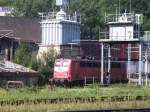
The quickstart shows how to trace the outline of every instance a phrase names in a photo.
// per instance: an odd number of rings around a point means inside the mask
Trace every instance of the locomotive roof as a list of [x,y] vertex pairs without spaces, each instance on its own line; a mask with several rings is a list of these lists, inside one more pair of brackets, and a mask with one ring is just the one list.
[[[79,58],[73,59],[65,58],[61,58],[59,59],[55,59],[58,60],[65,60],[78,61],[82,61],[93,62],[91,61],[96,62],[101,62],[101,60],[95,60],[83,59],[77,59]],[[115,63],[119,62],[117,63],[123,62],[127,62],[125,61],[110,61],[113,62],[117,62]]]

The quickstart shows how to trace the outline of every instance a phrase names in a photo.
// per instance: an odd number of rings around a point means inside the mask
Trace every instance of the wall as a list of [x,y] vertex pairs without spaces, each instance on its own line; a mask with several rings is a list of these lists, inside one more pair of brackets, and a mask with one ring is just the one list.
[[77,23],[68,21],[54,20],[44,20],[41,22],[42,26],[42,45],[63,45],[69,43],[77,43],[77,41],[75,42],[74,40],[80,40],[80,25]]
[[123,25],[122,23],[122,25],[118,24],[114,25],[111,25],[109,29],[109,33],[110,39],[115,40],[119,40],[117,41],[122,40],[126,40],[133,39],[133,28],[134,28],[132,24],[126,25],[128,24]]
[[23,82],[25,86],[37,85],[38,81],[38,73],[31,73],[23,72],[25,73],[21,72],[23,73],[19,72],[0,72],[0,83],[1,81],[0,86],[3,87],[6,85],[7,81],[22,81]]

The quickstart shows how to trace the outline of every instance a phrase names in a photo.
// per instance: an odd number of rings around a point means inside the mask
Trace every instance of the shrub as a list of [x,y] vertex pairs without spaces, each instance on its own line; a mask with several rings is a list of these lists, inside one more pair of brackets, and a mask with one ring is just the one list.
[[42,85],[46,83],[47,83],[49,78],[52,78],[54,64],[55,58],[57,54],[56,53],[54,49],[53,48],[49,48],[47,52],[43,52],[41,56],[38,61],[38,65],[39,65],[38,67],[38,71],[40,75],[39,82],[40,85]]
[[28,67],[29,63],[31,59],[31,52],[29,46],[26,44],[22,44],[16,49],[14,57],[14,61],[15,63],[20,64],[26,67]]

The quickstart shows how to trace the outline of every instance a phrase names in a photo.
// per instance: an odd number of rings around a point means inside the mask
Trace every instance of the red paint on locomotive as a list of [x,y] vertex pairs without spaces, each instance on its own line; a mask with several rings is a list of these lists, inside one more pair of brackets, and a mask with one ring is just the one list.
[[[57,59],[55,62],[53,78],[55,80],[67,80],[69,82],[78,81],[82,81],[86,78],[91,78],[91,80],[94,76],[94,79],[100,81],[101,73],[101,65],[100,61],[95,60],[77,59]],[[110,70],[111,76],[111,80],[114,81],[125,81],[127,80],[126,73],[126,63],[124,62],[111,62],[111,72]],[[105,73],[107,72],[107,68],[103,71],[105,71],[104,76],[105,78]]]

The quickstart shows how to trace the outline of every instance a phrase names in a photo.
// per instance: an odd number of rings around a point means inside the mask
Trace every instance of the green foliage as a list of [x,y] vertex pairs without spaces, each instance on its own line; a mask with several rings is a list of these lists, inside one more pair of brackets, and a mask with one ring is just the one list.
[[[108,13],[115,13],[117,7],[118,9],[119,5],[119,0],[70,0],[69,12],[72,13],[76,11],[77,12],[82,15],[81,16],[82,21],[81,28],[81,38],[84,39],[98,39],[99,37],[99,30],[104,31],[106,30],[106,25],[105,27],[104,20],[105,12]],[[3,4],[12,4],[12,6],[15,9],[12,15],[17,16],[39,17],[38,13],[41,12],[47,12],[56,10],[57,8],[55,5],[55,0],[11,0],[0,0],[0,5]],[[121,12],[125,12],[125,8],[126,9],[128,13],[130,10],[130,1],[131,1],[131,5],[132,9],[135,13],[143,13],[146,19],[150,19],[150,0],[125,0],[120,0],[120,6]],[[144,25],[144,29],[150,30],[148,26],[149,25],[147,21]]]
[[37,14],[40,12],[47,12],[54,6],[53,3],[54,0],[14,0],[12,4],[12,5],[14,8],[15,9],[12,15],[17,16],[27,16],[32,17],[36,17],[40,16]]
[[10,6],[12,2],[11,0],[0,0],[0,6]]
[[82,20],[81,28],[81,38],[92,39],[98,38],[99,31],[100,27],[102,30],[104,27],[104,16],[105,12],[103,12],[104,8],[103,6],[105,5],[105,1],[103,0],[72,0],[70,4],[70,10],[71,8],[72,12],[77,11],[81,16],[81,22]]
[[32,55],[32,51],[28,44],[26,44],[22,43],[15,51],[14,60],[15,63],[22,65],[26,67],[28,67],[32,69],[37,71],[38,69],[38,63],[35,56]]
[[38,70],[40,74],[39,84],[43,84],[47,83],[49,78],[52,78],[54,63],[56,55],[56,53],[54,49],[53,48],[49,48],[47,52],[43,52],[39,60],[38,61],[39,67],[38,65]]
[[[84,39],[92,39],[99,38],[98,33],[100,28],[101,31],[105,31],[106,27],[104,23],[104,20],[105,12],[108,13],[115,13],[117,7],[118,9],[119,5],[119,0],[71,0],[70,6],[71,12],[76,11],[81,14],[82,18],[81,31],[81,38]],[[150,20],[150,0],[131,0],[131,10],[135,12],[136,13],[140,13],[144,14],[145,18]],[[125,9],[128,13],[130,10],[130,0],[120,0],[120,9],[121,13],[125,12]],[[146,22],[144,25],[144,29],[149,30],[150,30],[149,25],[149,24],[148,20],[146,20]]]
[[15,63],[20,64],[26,67],[28,67],[39,72],[40,76],[39,80],[39,84],[42,85],[47,83],[49,78],[52,78],[54,64],[56,53],[54,49],[53,48],[49,48],[47,52],[43,52],[40,59],[39,58],[38,62],[35,56],[32,56],[32,53],[28,45],[26,44],[22,44],[16,49],[15,53],[14,60]]
[[146,31],[150,31],[150,19],[144,19],[144,26],[143,30]]
[[31,52],[29,46],[26,44],[22,44],[16,49],[15,53],[14,60],[15,63],[20,64],[27,67],[29,65],[31,58]]
[[41,61],[44,65],[44,66],[48,66],[53,67],[53,64],[55,60],[54,56],[55,58],[56,54],[56,53],[53,47],[51,48],[49,48],[47,52],[42,52]]
[[29,61],[28,67],[32,69],[37,71],[38,69],[38,64],[40,63],[38,63],[36,58],[34,57],[36,56],[31,56],[30,63]]
[[130,86],[126,84],[116,84],[108,87],[101,87],[97,85],[93,85],[93,88],[92,86],[88,87],[80,88],[81,87],[76,88],[72,88],[68,89],[69,88],[63,88],[57,87],[56,86],[55,91],[51,91],[47,86],[41,88],[37,87],[27,87],[19,89],[15,89],[13,90],[11,89],[7,91],[3,89],[0,89],[0,100],[16,100],[41,99],[46,99],[63,98],[67,98],[84,97],[92,97],[111,96],[146,96],[150,96],[149,91],[150,93],[150,88],[148,87],[140,87],[139,89],[139,86]]

